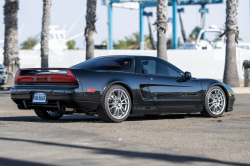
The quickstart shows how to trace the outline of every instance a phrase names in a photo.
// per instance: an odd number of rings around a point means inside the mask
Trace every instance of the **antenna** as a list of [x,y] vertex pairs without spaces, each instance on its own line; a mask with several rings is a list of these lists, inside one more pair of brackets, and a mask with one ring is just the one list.
[[81,18],[84,14],[86,12],[82,12],[82,13],[76,20],[69,29],[66,33],[66,36],[70,33],[75,26],[76,24]]

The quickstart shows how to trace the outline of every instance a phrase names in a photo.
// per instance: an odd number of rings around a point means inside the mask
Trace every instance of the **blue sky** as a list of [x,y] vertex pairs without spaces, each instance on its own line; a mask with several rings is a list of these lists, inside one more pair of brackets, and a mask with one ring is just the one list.
[[[86,0],[52,0],[51,17],[51,25],[59,25],[61,29],[65,24],[67,31],[70,27],[83,12],[84,14],[73,29],[69,34],[68,38],[84,31],[85,25]],[[41,32],[41,26],[43,2],[42,0],[20,0],[20,9],[18,13],[19,39],[19,44],[31,36],[35,36]],[[128,36],[137,31],[139,31],[139,10],[134,10],[119,8],[113,8],[113,36],[115,41],[123,39]],[[250,42],[250,24],[249,9],[250,7],[249,0],[239,0],[239,10],[238,21],[240,36],[243,40],[243,42]],[[102,6],[102,0],[98,0],[97,5],[97,18],[96,27],[98,32],[95,36],[95,44],[98,44],[107,38],[107,13],[106,6]],[[182,16],[186,33],[187,36],[195,26],[200,26],[200,20],[199,5],[195,5],[193,6],[178,6],[185,8],[185,12]],[[223,27],[226,15],[225,12],[226,4],[213,5],[215,4],[205,6],[210,10],[206,17],[206,25],[216,25],[219,27]],[[3,21],[0,21],[0,40],[4,38],[4,29],[3,12],[4,0],[0,0],[0,17]],[[150,19],[152,25],[156,19],[156,7],[145,8],[146,12],[152,11],[154,15]],[[76,46],[83,49],[85,40],[83,36],[76,39]],[[145,30],[143,34],[148,35],[147,20],[145,16],[144,21]],[[172,7],[168,7],[168,17],[172,17]],[[180,25],[178,19],[178,36],[181,37]],[[156,32],[154,32],[155,38],[156,40]]]

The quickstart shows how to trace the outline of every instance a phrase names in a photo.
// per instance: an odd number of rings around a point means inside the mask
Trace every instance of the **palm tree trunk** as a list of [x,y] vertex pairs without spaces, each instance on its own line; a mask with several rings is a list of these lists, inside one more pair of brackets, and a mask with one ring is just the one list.
[[42,24],[41,41],[41,67],[44,68],[48,68],[48,64],[49,48],[49,32],[50,18],[50,14],[51,4],[52,6],[51,0],[43,0],[44,4],[43,5],[43,13]]
[[18,53],[19,55],[18,40],[18,24],[17,13],[19,9],[19,0],[5,0],[4,11],[5,34],[4,49],[4,64],[6,68],[8,74],[7,85],[13,86],[14,84],[14,78],[16,73],[19,68],[20,64],[19,65],[19,60]]
[[226,51],[225,66],[224,73],[223,82],[232,87],[239,87],[239,79],[237,70],[236,57],[236,44],[238,36],[237,18],[238,12],[238,0],[227,0],[226,3],[226,15],[227,13],[226,20],[226,30],[224,34],[227,34]]
[[167,55],[166,40],[167,22],[166,15],[167,17],[167,12],[168,0],[157,0],[157,21],[153,24],[157,26],[157,57],[167,61]]
[[97,0],[87,0],[87,4],[86,21],[85,35],[86,39],[86,60],[93,58],[94,58],[94,32],[96,32],[95,26],[96,18],[96,4]]

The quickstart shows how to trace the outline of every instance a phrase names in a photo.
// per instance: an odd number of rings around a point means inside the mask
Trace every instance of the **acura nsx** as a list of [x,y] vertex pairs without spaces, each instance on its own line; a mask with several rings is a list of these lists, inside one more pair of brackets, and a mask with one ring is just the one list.
[[211,79],[203,79],[193,78],[190,72],[184,72],[170,63],[155,57],[145,56],[138,56],[119,55],[115,56],[110,56],[98,57],[84,62],[68,68],[42,68],[20,69],[17,73],[15,79],[15,85],[11,90],[11,98],[17,105],[19,109],[33,109],[39,118],[52,120],[61,118],[66,112],[77,113],[82,113],[86,115],[98,115],[101,120],[108,122],[121,122],[127,119],[129,115],[133,114],[148,115],[156,115],[170,113],[193,113],[200,112],[203,116],[212,117],[219,117],[225,112],[232,111],[235,98],[233,90],[225,84],[219,81]]

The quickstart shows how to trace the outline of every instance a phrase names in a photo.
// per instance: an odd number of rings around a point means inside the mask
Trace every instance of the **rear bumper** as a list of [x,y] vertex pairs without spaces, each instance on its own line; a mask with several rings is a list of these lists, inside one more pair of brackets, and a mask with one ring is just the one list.
[[[85,101],[83,99],[83,95],[84,93],[78,88],[80,87],[73,89],[53,89],[55,90],[49,89],[40,89],[36,88],[32,89],[24,89],[14,87],[10,89],[11,99],[17,104],[19,109],[41,109],[54,110],[58,110],[60,106],[65,106],[68,108],[78,108],[90,110],[94,110],[98,108],[99,102]],[[42,104],[32,103],[33,95],[35,93],[45,93],[46,95],[46,100],[47,100],[46,104]]]
[[[63,105],[69,107],[74,107],[74,89],[58,89],[54,90],[46,89],[48,90],[42,89],[25,89],[11,88],[10,91],[11,95],[11,99],[18,105],[19,109],[36,109],[41,108],[54,110],[58,110],[59,105],[57,104]],[[38,92],[47,94],[46,95],[47,104],[40,104],[32,103],[33,94]]]

